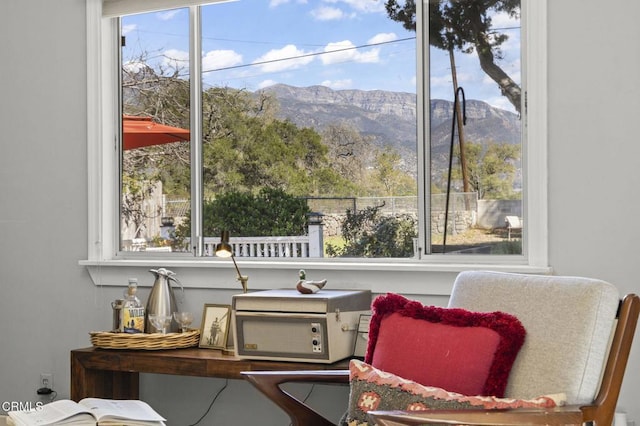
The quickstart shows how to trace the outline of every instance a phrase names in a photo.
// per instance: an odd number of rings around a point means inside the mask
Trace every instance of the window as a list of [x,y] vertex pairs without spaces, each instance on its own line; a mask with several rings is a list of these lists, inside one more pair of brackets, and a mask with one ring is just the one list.
[[[398,262],[489,263],[546,266],[544,59],[544,2],[527,2],[513,7],[514,2],[489,2],[496,7],[471,16],[468,5],[486,3],[478,0],[424,1],[411,11],[412,2],[262,2],[239,1],[152,11],[134,10],[112,12],[122,18],[100,18],[102,75],[94,91],[103,95],[95,120],[103,122],[102,141],[116,141],[116,156],[108,143],[98,147],[93,166],[102,196],[93,206],[101,213],[90,246],[90,258],[132,258],[148,256],[208,256],[220,230],[231,227],[232,234],[245,239],[236,255],[252,257],[308,257],[313,245],[310,236],[315,213],[322,213],[321,248],[313,252],[324,261],[390,257]],[[255,228],[279,224],[273,216],[260,223],[260,202],[277,197],[280,205],[305,200],[294,227],[255,236]],[[132,148],[127,121],[139,124],[144,118],[160,129],[148,146]],[[306,246],[290,246],[289,251],[269,246],[269,236],[306,237]],[[507,227],[506,216],[515,216],[523,226]],[[467,126],[451,121],[455,109],[459,123],[466,110]],[[489,44],[493,54],[478,58],[477,51],[486,52]],[[248,217],[258,223],[241,227]],[[261,26],[251,24],[261,15]],[[251,238],[265,240],[254,246]],[[121,69],[119,78],[109,73]],[[124,40],[123,47],[111,41]]]

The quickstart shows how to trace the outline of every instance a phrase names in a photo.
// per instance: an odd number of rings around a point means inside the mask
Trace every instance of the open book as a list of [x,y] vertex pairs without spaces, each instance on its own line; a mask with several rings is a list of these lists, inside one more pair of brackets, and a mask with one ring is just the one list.
[[73,425],[75,426],[94,425],[161,426],[165,425],[165,419],[144,402],[137,400],[119,400],[92,398],[86,398],[77,403],[70,400],[60,400],[49,403],[32,410],[24,411],[11,411],[7,413],[10,421],[17,426]]

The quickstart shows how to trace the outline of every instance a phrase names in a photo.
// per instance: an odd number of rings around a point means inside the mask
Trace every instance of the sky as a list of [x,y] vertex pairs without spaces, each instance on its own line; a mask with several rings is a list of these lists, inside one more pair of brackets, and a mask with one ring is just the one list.
[[[203,80],[206,85],[218,85],[255,90],[279,83],[302,87],[320,85],[336,89],[381,90],[416,93],[416,33],[404,30],[401,24],[390,20],[386,14],[383,0],[236,0],[203,6],[202,25]],[[170,73],[188,74],[188,8],[123,17],[122,26],[127,40],[122,59],[134,68],[141,57],[156,68],[161,67]],[[495,106],[514,111],[506,99],[501,96],[496,84],[481,71],[475,54],[456,53],[457,82],[464,88],[467,99],[481,99]],[[431,49],[431,98],[453,100],[451,69],[448,53]],[[504,59],[500,62],[506,72],[520,82],[519,40],[518,31],[511,31],[512,37],[503,47]],[[495,27],[501,28],[519,26],[517,22],[499,15],[493,18]]]

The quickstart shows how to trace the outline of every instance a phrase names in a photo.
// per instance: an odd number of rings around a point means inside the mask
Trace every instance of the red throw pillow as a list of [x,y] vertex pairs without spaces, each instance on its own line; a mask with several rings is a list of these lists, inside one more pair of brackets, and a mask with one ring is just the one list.
[[395,293],[377,297],[372,304],[373,313],[370,324],[368,344],[365,361],[378,369],[392,373],[427,386],[432,386],[467,395],[488,395],[502,397],[505,391],[510,371],[525,338],[525,330],[519,320],[513,316],[502,312],[480,313],[457,308],[445,308],[423,305]]

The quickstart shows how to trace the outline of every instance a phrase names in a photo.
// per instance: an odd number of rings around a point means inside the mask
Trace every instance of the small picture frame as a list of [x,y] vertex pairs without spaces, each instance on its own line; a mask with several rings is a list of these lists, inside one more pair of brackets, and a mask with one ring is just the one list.
[[200,337],[199,348],[225,349],[227,345],[227,341],[229,329],[231,313],[231,305],[209,304],[204,304],[200,333]]

